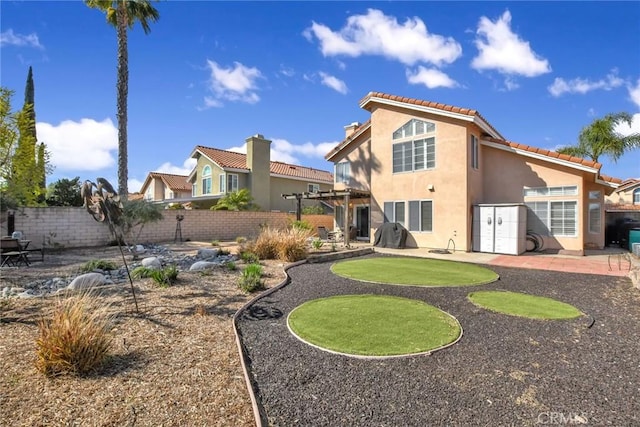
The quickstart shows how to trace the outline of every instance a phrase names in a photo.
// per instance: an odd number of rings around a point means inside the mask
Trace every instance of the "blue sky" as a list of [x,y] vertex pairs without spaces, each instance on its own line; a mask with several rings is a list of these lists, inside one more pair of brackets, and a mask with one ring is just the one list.
[[[196,144],[241,152],[246,137],[259,133],[272,140],[272,159],[328,170],[333,169],[323,156],[344,137],[344,125],[368,120],[368,113],[358,107],[358,101],[371,90],[476,109],[509,140],[549,149],[575,143],[580,129],[608,113],[624,111],[634,115],[633,129],[640,132],[640,2],[249,2],[165,1],[154,4],[162,15],[146,36],[138,24],[129,35],[129,191],[138,190],[149,171],[188,174],[192,166],[188,158]],[[116,34],[100,12],[88,8],[80,1],[5,1],[1,1],[1,85],[16,91],[12,107],[21,109],[28,67],[33,65],[38,139],[47,144],[55,169],[48,182],[78,176],[83,180],[103,177],[117,183],[116,60]],[[603,173],[623,178],[640,177],[640,149],[614,163],[602,157]]]

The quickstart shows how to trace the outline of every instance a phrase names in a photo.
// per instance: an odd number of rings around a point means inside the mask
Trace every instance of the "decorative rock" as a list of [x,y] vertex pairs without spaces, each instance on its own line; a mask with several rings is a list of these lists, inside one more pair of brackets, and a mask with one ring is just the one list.
[[4,287],[2,290],[2,298],[7,298],[10,294],[10,288],[8,287]]
[[66,289],[71,290],[81,290],[104,285],[108,283],[107,279],[104,275],[97,273],[87,273],[77,277],[68,285]]
[[198,249],[197,254],[197,258],[201,259],[205,259],[214,258],[218,256],[219,250],[220,249]]
[[34,295],[30,290],[26,290],[28,291],[25,291],[16,295],[19,298],[33,298],[37,296],[38,295]]
[[196,261],[189,269],[189,271],[200,271],[217,267],[219,264],[215,262],[203,261]]
[[142,245],[136,245],[135,250],[138,253],[145,253],[146,251],[145,247]]
[[147,268],[158,270],[162,269],[162,264],[158,258],[156,257],[149,257],[142,259],[141,264],[141,265]]

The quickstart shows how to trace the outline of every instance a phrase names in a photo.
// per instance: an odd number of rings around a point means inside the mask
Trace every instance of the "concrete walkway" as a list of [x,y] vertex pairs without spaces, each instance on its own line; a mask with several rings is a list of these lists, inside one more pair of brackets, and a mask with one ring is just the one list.
[[528,252],[519,256],[472,252],[458,252],[447,254],[432,253],[427,249],[417,248],[393,249],[374,247],[375,252],[379,253],[439,259],[489,265],[530,269],[547,270],[575,273],[580,273],[624,277],[628,276],[631,266],[629,259],[629,253],[620,249],[613,248],[597,251],[586,251],[585,256],[575,256]]

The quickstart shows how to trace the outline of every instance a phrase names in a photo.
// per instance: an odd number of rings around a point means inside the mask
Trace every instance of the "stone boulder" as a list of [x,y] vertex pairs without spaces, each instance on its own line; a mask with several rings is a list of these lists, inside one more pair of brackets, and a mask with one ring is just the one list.
[[219,249],[198,249],[197,254],[197,258],[200,259],[205,259],[216,258],[220,252]]
[[205,261],[198,261],[191,265],[191,266],[188,271],[200,271],[214,268],[220,265],[218,264],[220,263]]
[[162,264],[160,260],[156,257],[149,257],[142,259],[141,264],[141,265],[147,268],[155,270],[159,270],[162,269]]
[[66,288],[67,290],[71,290],[75,291],[88,289],[96,287],[105,285],[111,283],[103,274],[97,273],[86,273],[75,278]]

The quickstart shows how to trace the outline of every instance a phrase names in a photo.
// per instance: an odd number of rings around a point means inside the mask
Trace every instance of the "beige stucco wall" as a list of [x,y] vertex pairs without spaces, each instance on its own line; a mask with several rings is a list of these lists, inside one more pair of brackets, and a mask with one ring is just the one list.
[[[337,163],[342,162],[348,162],[350,166],[350,178],[348,183],[341,183],[335,182],[334,187],[337,191],[347,188],[370,191],[370,179],[372,170],[377,170],[380,166],[380,160],[372,156],[371,149],[371,134],[370,129],[359,136],[359,138],[351,143],[344,155],[338,155],[333,161]],[[334,169],[334,179],[337,179]]]
[[[384,202],[418,200],[433,200],[433,232],[410,232],[407,241],[408,246],[435,248],[446,248],[449,239],[453,239],[458,250],[470,250],[470,236],[467,179],[468,152],[467,143],[468,139],[467,128],[464,124],[428,114],[407,114],[403,111],[394,109],[376,109],[372,114],[371,157],[377,161],[378,167],[371,170],[371,191],[373,195],[371,206],[371,237],[384,220],[383,208]],[[431,170],[393,174],[392,169],[392,133],[413,118],[429,121],[435,123],[435,142],[436,166]],[[408,202],[405,206],[408,218]],[[427,188],[433,185],[433,191]]]
[[633,197],[634,191],[638,191],[640,188],[640,186],[635,186],[618,192],[614,192],[605,198],[608,203],[621,204],[633,204]]

